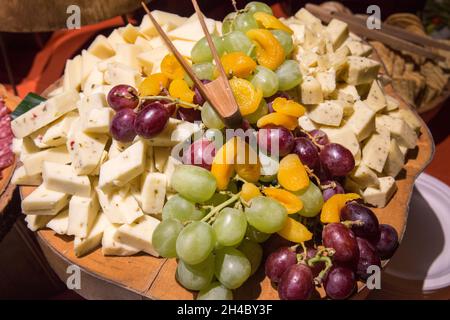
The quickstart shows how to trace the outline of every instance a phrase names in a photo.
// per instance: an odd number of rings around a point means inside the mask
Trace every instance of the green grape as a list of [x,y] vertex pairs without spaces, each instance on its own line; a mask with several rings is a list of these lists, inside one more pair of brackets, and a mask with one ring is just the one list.
[[287,212],[285,208],[278,202],[269,198],[263,196],[259,196],[252,199],[250,207],[246,208],[245,212],[247,216],[248,223],[254,227],[258,230],[267,233],[274,233],[282,229],[287,218]]
[[292,36],[285,31],[281,30],[271,30],[271,32],[275,37],[281,45],[283,47],[286,57],[289,56],[292,52],[294,48],[292,37]]
[[201,80],[210,80],[210,81],[214,80],[214,76],[215,68],[214,64],[209,62],[205,62],[205,63],[192,64],[192,68],[196,76]]
[[205,205],[216,206],[217,206],[229,199],[229,196],[225,194],[219,193],[214,193],[214,194],[211,198],[204,202]]
[[163,220],[155,229],[152,236],[152,244],[155,249],[162,257],[167,258],[172,258],[176,257],[176,241],[179,234],[183,228],[182,222],[172,218],[168,218],[170,219]]
[[[194,46],[191,51],[191,58],[193,63],[197,63],[210,62],[213,60],[213,57],[206,38],[204,37],[198,41]],[[212,35],[213,42],[220,57],[225,51],[223,40],[222,38],[214,35]]]
[[226,247],[216,251],[215,275],[218,280],[228,289],[235,289],[239,287],[247,280],[250,275],[251,271],[251,266],[249,261],[242,252],[234,248],[230,247]]
[[291,89],[299,85],[302,81],[302,77],[299,66],[298,62],[291,60],[285,60],[279,67],[275,72],[277,74],[279,81],[279,90],[283,90],[283,91]]
[[233,30],[236,30],[244,32],[244,33],[252,29],[256,29],[260,27],[259,26],[256,20],[254,19],[253,14],[245,12],[240,12],[242,13],[238,13],[234,19],[233,24]]
[[250,225],[248,225],[246,233],[246,238],[249,240],[254,241],[258,243],[262,243],[269,239],[269,238],[271,235],[272,234],[265,233],[260,231],[256,229]]
[[194,87],[194,83],[192,79],[191,79],[187,73],[186,72],[183,78],[186,82],[190,88],[193,88]]
[[250,57],[254,58],[255,54],[255,46],[252,42],[243,32],[239,31],[232,31],[224,36],[223,38],[225,50],[229,53],[234,52],[242,52]]
[[194,265],[190,265],[181,260],[178,261],[176,273],[176,278],[181,285],[187,289],[192,290],[200,290],[207,287],[211,282],[213,278],[214,274],[214,255],[210,254],[204,261],[198,264]]
[[237,249],[241,251],[246,256],[249,261],[251,265],[251,275],[253,275],[258,269],[261,263],[263,254],[263,250],[262,248],[257,242],[246,239],[244,239]]
[[166,203],[163,208],[162,213],[162,219],[164,220],[172,218],[178,220],[182,223],[193,220],[197,220],[201,219],[196,209],[194,204],[178,194],[170,198]]
[[193,165],[181,165],[176,167],[171,179],[171,184],[174,189],[184,197],[192,202],[201,203],[211,198],[216,189],[216,180],[209,170]]
[[233,300],[233,295],[232,291],[223,286],[220,282],[213,282],[201,290],[200,291],[197,296],[197,300]]
[[236,16],[236,12],[230,12],[224,19],[222,25],[222,35],[225,35],[233,31],[233,23],[234,19]]
[[202,107],[201,114],[201,116],[202,120],[206,127],[213,129],[217,129],[219,130],[223,129],[225,125],[224,124],[222,120],[218,114],[211,105],[207,102],[205,102]]
[[247,226],[246,215],[240,210],[232,208],[225,208],[217,215],[212,227],[215,233],[216,239],[219,244],[225,246],[233,246],[239,244],[242,240],[244,238]]
[[307,217],[313,217],[320,213],[320,212],[324,203],[322,193],[319,187],[314,184],[315,183],[310,182],[309,186],[305,190],[301,190],[294,193],[303,201],[303,209],[298,213],[302,216]]
[[277,74],[271,70],[263,66],[257,66],[254,72],[254,74],[250,79],[251,83],[257,88],[261,89],[263,93],[263,97],[269,97],[275,94],[279,89],[279,80]]
[[180,233],[176,242],[176,253],[179,258],[188,264],[193,265],[200,263],[207,258],[214,248],[215,242],[214,233],[210,225],[205,222],[199,221],[194,221],[186,226]]
[[273,15],[272,9],[266,4],[262,2],[254,1],[252,1],[247,4],[244,9],[248,11],[249,13],[253,14],[256,12],[264,12],[268,14]]
[[268,113],[268,107],[267,102],[263,99],[262,99],[256,111],[244,117],[244,118],[248,120],[250,124],[255,124],[260,118]]

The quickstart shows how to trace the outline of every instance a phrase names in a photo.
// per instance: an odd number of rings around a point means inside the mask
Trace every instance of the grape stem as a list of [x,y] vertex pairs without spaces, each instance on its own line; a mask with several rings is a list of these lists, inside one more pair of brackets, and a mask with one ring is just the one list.
[[192,103],[187,102],[182,100],[181,99],[170,96],[145,96],[140,98],[142,99],[140,100],[166,100],[171,101],[179,105],[182,105],[187,106],[193,109],[200,110],[203,108],[199,105]]
[[305,130],[300,128],[300,132],[301,131],[308,136],[308,138],[312,141],[315,146],[319,148],[320,151],[323,147],[322,145],[318,144],[315,140],[315,139],[309,132]]
[[314,281],[316,286],[320,286],[322,283],[329,270],[332,266],[333,265],[331,260],[330,257],[326,256],[317,256],[308,260],[308,266],[313,267],[316,263],[323,262],[325,263],[325,268],[320,272],[318,276],[314,278]]
[[364,224],[364,222],[360,220],[350,221],[351,220],[348,220],[340,222],[345,225],[347,228],[351,228],[353,226],[363,226]]
[[308,176],[314,178],[315,181],[316,179],[316,182],[320,187],[321,183],[321,182],[317,175],[315,175],[313,170],[308,167],[308,166],[304,164],[305,169],[307,172]]
[[201,221],[206,222],[210,219],[221,210],[231,204],[240,199],[240,192],[236,194],[235,194],[230,198],[219,205],[213,208],[205,217],[201,219]]

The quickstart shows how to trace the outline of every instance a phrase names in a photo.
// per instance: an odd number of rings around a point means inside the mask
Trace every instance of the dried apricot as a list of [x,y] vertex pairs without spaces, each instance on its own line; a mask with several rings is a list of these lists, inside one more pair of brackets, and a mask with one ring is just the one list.
[[336,223],[340,222],[340,215],[341,209],[345,206],[346,202],[360,198],[359,194],[353,193],[349,193],[345,194],[336,194],[329,198],[324,204],[321,212],[320,219],[322,223]]
[[224,144],[216,153],[213,160],[211,168],[211,172],[216,179],[217,185],[218,190],[224,190],[227,188],[230,179],[234,173],[234,165],[235,161],[236,151],[237,138],[233,137]]
[[230,76],[234,76],[242,78],[246,78],[252,74],[255,69],[257,65],[255,61],[251,58],[242,52],[232,52],[227,54],[226,54],[221,57],[221,62],[227,75]]
[[300,198],[288,191],[278,188],[270,187],[264,189],[263,192],[265,195],[277,201],[284,206],[289,214],[293,214],[299,212],[303,208],[303,204]]
[[178,98],[183,101],[190,103],[192,104],[195,93],[189,87],[186,81],[181,79],[175,79],[170,83],[169,90],[169,94],[173,97]]
[[237,138],[236,149],[235,169],[238,175],[245,180],[249,182],[256,182],[260,179],[261,166],[257,152],[248,144],[239,138]]
[[256,47],[256,57],[259,64],[272,70],[277,69],[281,65],[285,58],[285,53],[283,48],[275,37],[269,30],[261,29],[251,29],[246,33],[249,38],[255,43]]
[[161,68],[161,72],[165,75],[170,79],[183,79],[185,74],[185,72],[182,66],[173,54],[167,54],[163,59],[160,66]]
[[141,96],[152,96],[157,95],[161,92],[163,88],[167,88],[169,79],[162,73],[155,73],[147,77],[140,83],[139,87],[139,91]]
[[255,88],[252,83],[244,79],[234,77],[229,80],[230,86],[232,90],[234,96],[239,107],[240,111],[243,116],[248,115],[256,111],[263,97],[262,91],[260,88],[256,89]]
[[313,235],[304,225],[297,221],[289,217],[288,217],[282,229],[277,232],[280,236],[286,239],[295,243],[300,243],[311,240]]
[[288,190],[293,192],[301,190],[309,186],[310,180],[305,168],[302,163],[299,157],[295,154],[289,154],[280,160],[279,169],[277,175],[278,181],[282,187]]
[[289,116],[278,112],[275,112],[262,116],[257,122],[258,129],[270,124],[281,126],[282,126],[290,130],[294,130],[298,125],[298,122],[296,117]]
[[300,104],[292,100],[289,100],[285,98],[281,97],[277,97],[273,102],[272,105],[273,109],[278,112],[289,116],[297,117],[297,118],[305,114],[305,107]]
[[243,184],[241,190],[241,197],[244,201],[248,202],[252,199],[258,196],[261,196],[261,193],[259,189],[256,185],[252,183],[247,182]]
[[275,29],[282,30],[292,35],[293,34],[293,30],[287,26],[274,16],[264,12],[257,12],[253,14],[253,16],[257,22],[265,28],[268,29]]

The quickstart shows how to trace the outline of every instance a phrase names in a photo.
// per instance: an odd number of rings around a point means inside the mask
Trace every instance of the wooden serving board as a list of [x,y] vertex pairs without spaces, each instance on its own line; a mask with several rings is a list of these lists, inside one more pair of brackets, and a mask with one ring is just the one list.
[[[77,292],[84,297],[90,299],[174,299],[178,300],[195,298],[195,294],[181,287],[175,279],[176,261],[172,259],[155,258],[147,255],[140,255],[129,257],[104,257],[99,249],[81,258],[75,257],[73,249],[73,241],[70,237],[57,235],[51,230],[46,229],[37,232],[38,241],[51,266],[62,280],[66,281],[70,274],[66,273],[67,267],[74,264],[79,266],[82,274],[81,287]],[[410,202],[415,180],[431,161],[434,153],[434,144],[432,136],[423,120],[417,115],[422,126],[417,149],[409,151],[409,159],[404,168],[397,179],[398,190],[387,206],[381,209],[375,208],[374,210],[380,222],[392,225],[398,232],[401,240],[404,234]],[[278,299],[278,293],[264,274],[262,267],[240,288],[234,291],[234,299]],[[355,299],[364,299],[368,292],[363,283],[359,283],[359,292],[352,297]],[[386,93],[396,97],[400,102],[400,108],[411,108],[398,97],[389,84],[385,89]],[[22,198],[33,191],[35,187],[21,187],[21,194]],[[320,288],[318,295],[325,296]]]

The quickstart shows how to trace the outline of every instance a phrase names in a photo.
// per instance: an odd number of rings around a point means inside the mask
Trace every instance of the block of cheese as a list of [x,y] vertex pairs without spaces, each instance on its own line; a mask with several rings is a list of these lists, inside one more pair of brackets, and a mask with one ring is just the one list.
[[354,112],[348,120],[345,126],[353,131],[357,137],[360,142],[370,136],[375,130],[375,112],[362,101],[356,101],[354,105]]
[[[161,25],[166,25],[171,30],[176,27],[180,26],[186,22],[187,18],[171,13],[161,11],[157,10],[152,10],[152,14],[160,26]],[[141,23],[139,27],[139,32],[150,38],[157,36],[159,35],[156,29],[150,19],[146,14],[143,18]]]
[[109,149],[108,152],[108,158],[111,159],[115,157],[125,150],[126,149],[131,146],[132,143],[130,142],[126,142],[126,143],[118,141],[113,139]]
[[343,83],[340,83],[336,85],[336,95],[332,97],[339,100],[339,96],[343,94],[348,95],[350,95],[353,99],[355,101],[360,100],[360,97],[357,90],[355,86]]
[[68,91],[47,100],[18,117],[11,122],[11,128],[15,137],[22,138],[43,127],[62,116],[68,112],[74,110],[76,107],[76,103],[79,98],[79,94],[75,91]]
[[[205,36],[204,35],[203,30],[198,20],[194,21],[188,22],[168,32],[168,35],[171,40],[185,40],[192,41],[196,42]],[[215,28],[215,21],[209,18],[205,18],[205,23],[209,34],[214,34]]]
[[143,213],[137,201],[131,194],[129,189],[124,188],[117,191],[110,192],[106,193],[102,190],[100,188],[96,188],[97,193],[100,205],[103,211],[108,218],[111,223],[131,223],[143,215]]
[[390,139],[389,135],[377,133],[371,136],[363,148],[362,153],[362,162],[370,168],[374,170],[379,173],[382,172],[387,159],[389,153],[390,143]]
[[383,172],[387,175],[395,178],[399,173],[402,169],[404,164],[404,156],[398,145],[397,141],[395,139],[391,139],[391,141],[388,155]]
[[13,137],[12,142],[11,149],[15,155],[20,156],[21,152],[22,152],[23,144],[23,139],[21,138],[17,138]]
[[99,70],[98,65],[93,68],[93,69],[88,76],[84,82],[83,81],[82,87],[84,94],[89,95],[92,93],[95,88],[104,84],[104,76],[103,72]]
[[91,229],[96,218],[99,210],[99,205],[96,193],[94,190],[91,195],[92,196],[86,197],[74,196],[70,199],[69,204],[69,221],[67,233],[69,235],[74,235],[78,237],[85,238],[88,234]]
[[163,173],[152,172],[148,172],[143,174],[141,181],[141,205],[142,209],[145,213],[152,214],[161,214],[165,199],[166,189],[167,184],[166,177]]
[[38,187],[21,202],[22,210],[25,214],[48,215],[55,215],[68,204],[68,195],[64,193],[56,191],[49,190],[42,184]]
[[311,76],[306,76],[300,86],[301,96],[301,102],[304,104],[318,104],[322,102],[323,100],[323,94],[320,83],[318,80]]
[[134,44],[136,40],[140,33],[138,28],[134,26],[131,24],[127,24],[125,27],[121,28],[120,29],[121,36],[122,36],[125,41],[131,44]]
[[79,257],[86,254],[90,252],[96,248],[101,244],[103,233],[105,229],[109,224],[108,220],[105,215],[100,213],[97,217],[95,222],[87,237],[83,238],[79,237],[75,237],[74,242],[74,251],[76,256]]
[[311,28],[313,32],[318,33],[320,33],[324,28],[321,22],[321,20],[316,17],[310,13],[310,12],[303,8],[301,8],[295,15],[295,16],[299,21],[301,23]]
[[130,67],[134,69],[139,69],[139,62],[137,58],[137,57],[141,52],[141,51],[140,47],[136,46],[133,44],[126,43],[124,44],[118,44],[116,48],[116,54],[113,59],[117,62]]
[[163,131],[154,137],[144,140],[148,145],[156,147],[172,147],[178,144],[191,136],[195,132],[199,130],[198,126],[192,123],[187,122],[172,118],[170,118],[166,126]]
[[40,173],[39,173],[32,175],[28,175],[25,170],[24,166],[21,166],[15,170],[10,182],[16,185],[24,185],[37,186],[41,184],[42,182],[42,177]]
[[398,143],[412,149],[416,147],[418,138],[416,133],[414,131],[403,119],[397,118],[392,117],[387,115],[378,115],[376,118],[376,125],[377,129],[382,128],[388,129],[393,137],[397,139]]
[[368,187],[378,187],[379,185],[379,181],[377,175],[377,174],[364,164],[361,164],[353,170],[350,175],[350,179],[355,182],[359,185],[360,189],[364,189]]
[[307,69],[312,67],[316,67],[318,65],[319,59],[319,55],[315,52],[308,50],[299,49],[296,54],[296,58],[299,62],[301,67],[303,67]]
[[149,41],[143,37],[142,36],[138,36],[136,39],[135,44],[137,46],[140,48],[141,52],[144,52],[152,50],[153,46],[151,45],[150,41]]
[[34,132],[29,135],[29,138],[31,138],[36,146],[41,149],[48,148],[49,146],[44,143],[43,142],[42,140],[43,136],[49,127],[50,126],[46,126]]
[[81,55],[78,55],[72,59],[67,60],[66,62],[63,79],[63,86],[65,93],[72,90],[79,91],[81,85],[82,77],[82,60]]
[[140,249],[131,246],[123,242],[120,242],[114,239],[116,233],[119,226],[109,223],[104,230],[101,244],[102,246],[102,254],[105,256],[130,256],[139,253]]
[[22,140],[20,156],[20,160],[23,162],[27,157],[31,155],[42,151],[35,145],[33,141],[30,137],[25,137],[27,138],[20,139]]
[[89,133],[109,133],[111,123],[114,113],[111,108],[94,108],[89,111],[85,120],[86,120],[83,124],[84,132]]
[[50,228],[58,234],[63,235],[67,234],[67,231],[69,219],[68,214],[68,210],[64,210],[56,216],[51,219],[46,225],[46,227]]
[[76,112],[73,111],[66,114],[66,115],[51,123],[48,128],[43,135],[41,140],[45,145],[54,147],[62,145],[66,143],[67,139],[68,132],[72,123],[76,118],[78,116]]
[[33,153],[24,158],[23,163],[25,170],[28,175],[34,175],[42,172],[43,166],[44,161],[48,161],[62,164],[66,164],[72,161],[65,145],[64,145],[53,148],[48,149],[35,153]]
[[159,172],[163,172],[167,160],[171,153],[171,148],[169,147],[152,147],[153,156],[154,160],[154,166]]
[[104,74],[104,78],[105,82],[111,85],[115,86],[121,84],[126,84],[137,88],[137,82],[139,75],[138,70],[122,63],[116,62],[112,62],[107,64],[107,68]]
[[53,162],[44,161],[42,175],[44,183],[47,189],[51,190],[58,191],[69,194],[74,195],[89,197],[91,193],[91,188],[90,181],[88,176],[81,176],[77,174],[74,168],[70,165],[61,164]]
[[164,169],[164,173],[166,177],[167,181],[167,190],[172,192],[171,179],[175,169],[177,166],[182,164],[182,162],[175,158],[171,156],[170,155],[167,161]]
[[352,56],[356,56],[367,57],[372,53],[372,47],[358,40],[358,41],[348,38],[344,43],[349,49],[350,51]]
[[128,43],[126,41],[122,36],[119,30],[120,29],[114,29],[111,33],[107,38],[108,42],[115,51],[116,51],[118,45],[120,44],[124,44]]
[[325,29],[329,39],[331,42],[334,50],[335,50],[341,46],[344,41],[348,38],[349,32],[348,26],[347,23],[341,21],[333,18]]
[[113,56],[116,53],[106,37],[102,35],[98,35],[92,43],[87,50],[89,52],[94,55],[103,60]]
[[347,84],[358,85],[362,84],[371,83],[377,77],[380,66],[379,62],[364,57],[351,56],[347,57],[348,69],[343,73],[343,78]]
[[100,161],[96,167],[94,169],[89,175],[94,176],[98,176],[100,172],[100,168],[102,164],[108,160],[108,152],[104,150],[100,159]]
[[356,193],[357,194],[362,195],[363,192],[360,187],[359,184],[354,181],[347,176],[345,179],[344,184],[344,189],[348,192]]
[[397,186],[394,178],[389,176],[379,178],[379,188],[370,187],[365,190],[363,194],[363,198],[367,203],[379,208],[385,207],[397,189]]
[[333,67],[336,71],[336,73],[340,81],[341,79],[345,77],[346,72],[348,69],[348,58],[351,53],[347,46],[343,45],[337,50],[333,53],[329,54],[330,67]]
[[176,48],[183,56],[188,57],[190,58],[192,49],[196,43],[197,42],[182,40],[173,40],[172,42],[173,44]]
[[152,236],[155,229],[160,222],[159,220],[150,216],[145,215],[133,223],[131,224],[125,224],[119,227],[114,235],[114,239],[117,241],[126,243],[145,252],[149,254],[157,257],[159,256],[157,252],[153,247],[152,242]]
[[346,127],[335,129],[320,128],[327,134],[329,138],[330,142],[340,144],[346,148],[351,152],[354,157],[360,152],[360,147],[359,142],[356,136],[353,131]]
[[419,133],[422,126],[422,124],[420,120],[419,121],[418,115],[414,113],[415,112],[409,109],[400,109],[395,111],[389,112],[389,114],[391,117],[403,119],[415,132]]
[[293,32],[292,38],[293,40],[294,45],[300,45],[304,43],[305,37],[305,25],[298,24],[294,23],[287,25],[290,27]]
[[25,220],[27,224],[28,229],[32,231],[36,231],[45,227],[50,220],[55,217],[50,215],[46,216],[47,215],[25,215]]
[[315,122],[325,125],[332,126],[340,126],[341,122],[343,118],[343,108],[339,102],[334,100],[327,100],[327,101],[320,103],[316,106],[312,107],[308,112],[308,117]]
[[82,86],[85,81],[96,65],[98,63],[101,61],[98,57],[86,50],[82,50],[81,57],[82,61],[81,78],[81,82]]
[[308,116],[305,115],[300,117],[299,116],[298,121],[299,125],[303,130],[310,131],[317,129],[318,129],[318,127]]
[[390,112],[391,111],[397,110],[399,107],[399,102],[393,97],[389,95],[385,95],[386,103],[386,111]]
[[365,101],[368,106],[373,110],[376,112],[380,112],[386,108],[387,104],[383,88],[382,88],[380,83],[376,80],[375,79],[372,83],[370,90],[367,97]]
[[146,146],[145,142],[140,139],[117,156],[105,162],[100,168],[99,183],[99,187],[103,189],[107,189],[115,186],[120,188],[139,175],[143,173],[145,164]]
[[334,92],[336,88],[336,73],[335,71],[332,67],[330,70],[322,72],[318,72],[315,77],[319,82],[320,83],[322,92],[324,96],[327,96]]

